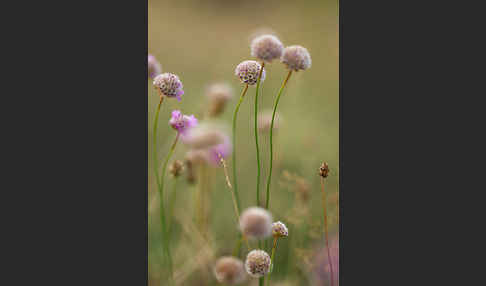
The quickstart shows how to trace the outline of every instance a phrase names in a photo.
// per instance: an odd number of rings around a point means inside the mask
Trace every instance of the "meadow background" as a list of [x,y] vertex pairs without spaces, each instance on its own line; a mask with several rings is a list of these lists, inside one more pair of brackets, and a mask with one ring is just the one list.
[[[207,99],[204,94],[207,85],[216,82],[227,82],[234,88],[234,95],[220,119],[230,130],[233,111],[243,86],[234,75],[234,69],[241,61],[251,59],[249,46],[252,34],[262,30],[273,31],[286,46],[298,44],[308,48],[312,58],[312,66],[309,70],[293,73],[279,104],[278,112],[283,119],[274,139],[275,149],[270,208],[275,220],[280,220],[287,224],[290,236],[286,239],[280,239],[276,255],[276,269],[272,276],[272,285],[311,285],[313,280],[310,271],[316,254],[323,245],[321,196],[318,169],[323,161],[328,162],[331,172],[326,181],[328,197],[330,232],[333,237],[337,231],[337,207],[339,180],[339,29],[337,1],[255,0],[238,1],[216,0],[148,0],[148,51],[160,61],[163,71],[177,74],[183,83],[185,93],[181,102],[166,99],[161,110],[158,137],[159,161],[164,158],[176,133],[168,125],[171,110],[177,109],[200,118],[207,108]],[[181,285],[219,285],[208,270],[217,257],[231,254],[238,233],[231,198],[221,168],[212,168],[210,231],[213,243],[207,248],[198,236],[192,234],[193,197],[196,186],[186,183],[185,174],[177,182],[177,200],[174,206],[174,229],[171,246],[176,273],[176,281]],[[250,87],[238,115],[237,151],[238,187],[243,209],[256,204],[256,158],[253,131],[253,101],[256,88]],[[160,285],[162,263],[158,197],[152,166],[152,130],[154,114],[159,98],[148,79],[148,145],[149,249],[149,285]],[[271,109],[278,90],[287,72],[286,67],[277,60],[266,66],[267,76],[260,95],[259,110]],[[260,134],[262,170],[261,193],[265,193],[269,159],[268,135]],[[180,143],[171,161],[184,158],[186,147]],[[174,180],[167,175],[166,195],[172,191]],[[298,197],[304,195],[308,198],[300,205]],[[253,279],[247,286],[258,281]],[[231,169],[231,158],[227,165]]]

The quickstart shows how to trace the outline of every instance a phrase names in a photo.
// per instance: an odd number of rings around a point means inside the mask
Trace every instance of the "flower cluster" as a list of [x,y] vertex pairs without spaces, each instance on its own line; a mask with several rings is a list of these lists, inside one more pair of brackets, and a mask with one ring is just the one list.
[[232,285],[238,284],[244,282],[246,279],[246,275],[244,266],[243,262],[239,259],[234,257],[228,256],[220,257],[216,262],[214,269],[214,274],[218,282],[221,283]]
[[249,275],[255,278],[261,277],[265,275],[269,272],[271,263],[271,259],[269,255],[265,251],[261,250],[253,250],[248,253],[246,260],[245,265],[246,270]]
[[272,227],[272,215],[266,210],[262,208],[258,207],[250,207],[241,214],[239,223],[241,232],[247,237],[251,239],[262,239],[267,237],[271,235]]
[[154,78],[153,84],[156,88],[163,96],[172,97],[176,97],[180,102],[181,97],[184,93],[182,83],[177,75],[169,73],[164,73],[159,75]]
[[282,43],[276,36],[272,35],[264,35],[257,37],[252,41],[251,46],[251,55],[261,60],[270,62],[274,59],[278,59],[281,57],[284,47]]
[[297,71],[300,70],[305,70],[311,67],[312,61],[309,53],[307,49],[303,47],[298,45],[293,45],[295,46],[290,46],[285,48],[281,57],[282,63],[286,64],[289,69]]
[[[257,82],[260,70],[261,70],[261,66],[258,62],[250,60],[249,60],[241,62],[235,69],[235,74],[240,80],[243,83],[251,85],[255,85]],[[265,78],[266,74],[265,69],[263,69],[261,77],[261,82],[263,82]]]
[[275,237],[287,237],[288,235],[288,230],[285,224],[279,221],[272,224],[272,235]]
[[194,115],[184,115],[178,110],[174,110],[172,113],[171,120],[170,118],[169,124],[176,130],[181,134],[185,134],[189,129],[194,127],[197,126],[198,122]]

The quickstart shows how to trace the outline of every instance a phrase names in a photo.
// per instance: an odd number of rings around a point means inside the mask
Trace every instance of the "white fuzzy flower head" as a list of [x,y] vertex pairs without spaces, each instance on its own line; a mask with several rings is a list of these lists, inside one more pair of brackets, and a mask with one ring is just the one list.
[[246,270],[249,275],[255,278],[259,278],[265,275],[269,272],[271,263],[271,259],[269,255],[265,251],[261,250],[253,250],[248,253],[246,260],[245,265]]
[[311,67],[311,63],[312,63],[310,55],[307,49],[301,46],[296,45],[290,46],[285,48],[282,55],[281,59],[282,63],[286,64],[289,69],[297,71],[300,70],[305,70]]
[[[251,85],[256,85],[261,67],[261,66],[258,62],[250,60],[249,60],[241,62],[236,68],[235,71],[235,75],[239,78],[242,83],[245,83]],[[261,77],[261,82],[263,82],[266,74],[265,69],[263,69]]]
[[176,97],[180,102],[181,97],[184,93],[182,83],[177,75],[169,73],[164,73],[155,77],[153,83],[154,87],[164,96],[171,97]]
[[284,223],[283,223],[279,221],[272,224],[272,233],[273,237],[287,237],[288,235],[288,230]]
[[216,262],[214,269],[214,274],[218,282],[230,285],[234,285],[239,284],[245,281],[247,276],[246,275],[244,265],[242,261],[234,257],[228,256],[220,257]]
[[250,207],[241,214],[239,223],[241,232],[247,237],[251,239],[263,239],[271,235],[272,227],[272,215],[266,210],[262,208],[258,207]]
[[251,55],[261,60],[266,62],[270,62],[275,59],[279,59],[281,57],[284,47],[282,43],[276,36],[267,34],[257,37],[252,41],[251,46]]

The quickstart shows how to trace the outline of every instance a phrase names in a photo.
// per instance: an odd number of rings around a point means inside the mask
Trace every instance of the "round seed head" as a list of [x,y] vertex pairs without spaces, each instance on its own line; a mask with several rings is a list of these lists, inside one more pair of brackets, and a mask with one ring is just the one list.
[[208,111],[210,116],[218,116],[223,112],[227,102],[233,97],[233,91],[231,87],[227,84],[222,83],[218,83],[212,85],[207,88],[206,95],[210,99],[209,109]]
[[169,123],[172,127],[173,128],[179,132],[179,133],[184,134],[190,129],[196,126],[197,126],[198,122],[194,115],[184,115],[178,110],[174,110],[172,113],[171,119],[170,119]]
[[297,71],[300,70],[305,70],[311,67],[311,63],[312,63],[310,55],[307,49],[301,46],[296,45],[290,46],[285,48],[282,55],[281,59],[282,63],[286,64],[289,69]]
[[[241,62],[235,69],[235,74],[240,80],[243,83],[251,85],[256,85],[261,67],[261,66],[258,62],[250,60],[249,60]],[[263,69],[261,78],[261,82],[263,82],[266,74],[265,69]]]
[[252,41],[251,46],[251,55],[263,61],[270,62],[274,59],[277,59],[281,57],[284,47],[282,43],[276,36],[267,34],[257,37]]
[[244,282],[246,279],[246,274],[244,268],[243,262],[237,258],[229,256],[225,256],[218,259],[216,262],[214,269],[214,274],[218,282],[231,285],[235,285]]
[[279,221],[272,224],[272,235],[275,237],[287,237],[288,235],[288,230],[284,223],[283,223]]
[[322,178],[327,178],[329,174],[330,171],[327,162],[323,162],[320,168],[319,167],[319,172],[320,176],[324,177]]
[[176,97],[180,102],[182,94],[184,94],[182,82],[180,80],[178,76],[170,73],[164,73],[159,75],[154,78],[153,84],[158,91],[164,96],[171,97]]
[[160,64],[154,56],[150,54],[148,54],[148,76],[153,79],[154,78],[162,72],[162,69]]
[[183,163],[179,160],[175,160],[169,167],[169,171],[175,178],[179,177],[182,172],[184,168]]
[[271,235],[272,227],[272,215],[266,210],[262,208],[258,207],[250,207],[241,214],[239,223],[241,232],[247,237],[251,239],[262,239],[267,237]]
[[255,278],[259,278],[265,275],[269,272],[270,268],[271,260],[270,256],[263,250],[253,250],[248,253],[246,260],[245,265],[246,270],[249,275]]

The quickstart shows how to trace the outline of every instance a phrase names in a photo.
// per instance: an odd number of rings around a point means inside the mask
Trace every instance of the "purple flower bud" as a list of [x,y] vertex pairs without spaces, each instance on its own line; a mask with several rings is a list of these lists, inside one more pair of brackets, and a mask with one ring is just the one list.
[[[242,61],[236,68],[235,71],[235,75],[239,77],[239,78],[242,83],[246,83],[250,85],[255,85],[257,82],[258,77],[261,67],[261,66],[258,62],[250,60],[246,61]],[[263,82],[266,74],[265,69],[263,69],[261,78],[261,82]]]
[[154,78],[153,85],[160,91],[162,95],[169,97],[176,97],[180,102],[182,94],[184,94],[182,82],[180,80],[178,76],[170,73],[166,73],[158,75]]
[[175,110],[172,112],[172,116],[169,122],[170,125],[181,134],[184,134],[188,130],[193,127],[195,127],[198,123],[197,119],[193,115],[187,116],[188,115],[183,115],[179,110]]
[[154,78],[162,72],[162,69],[160,64],[154,56],[150,54],[148,54],[148,76],[153,79]]

